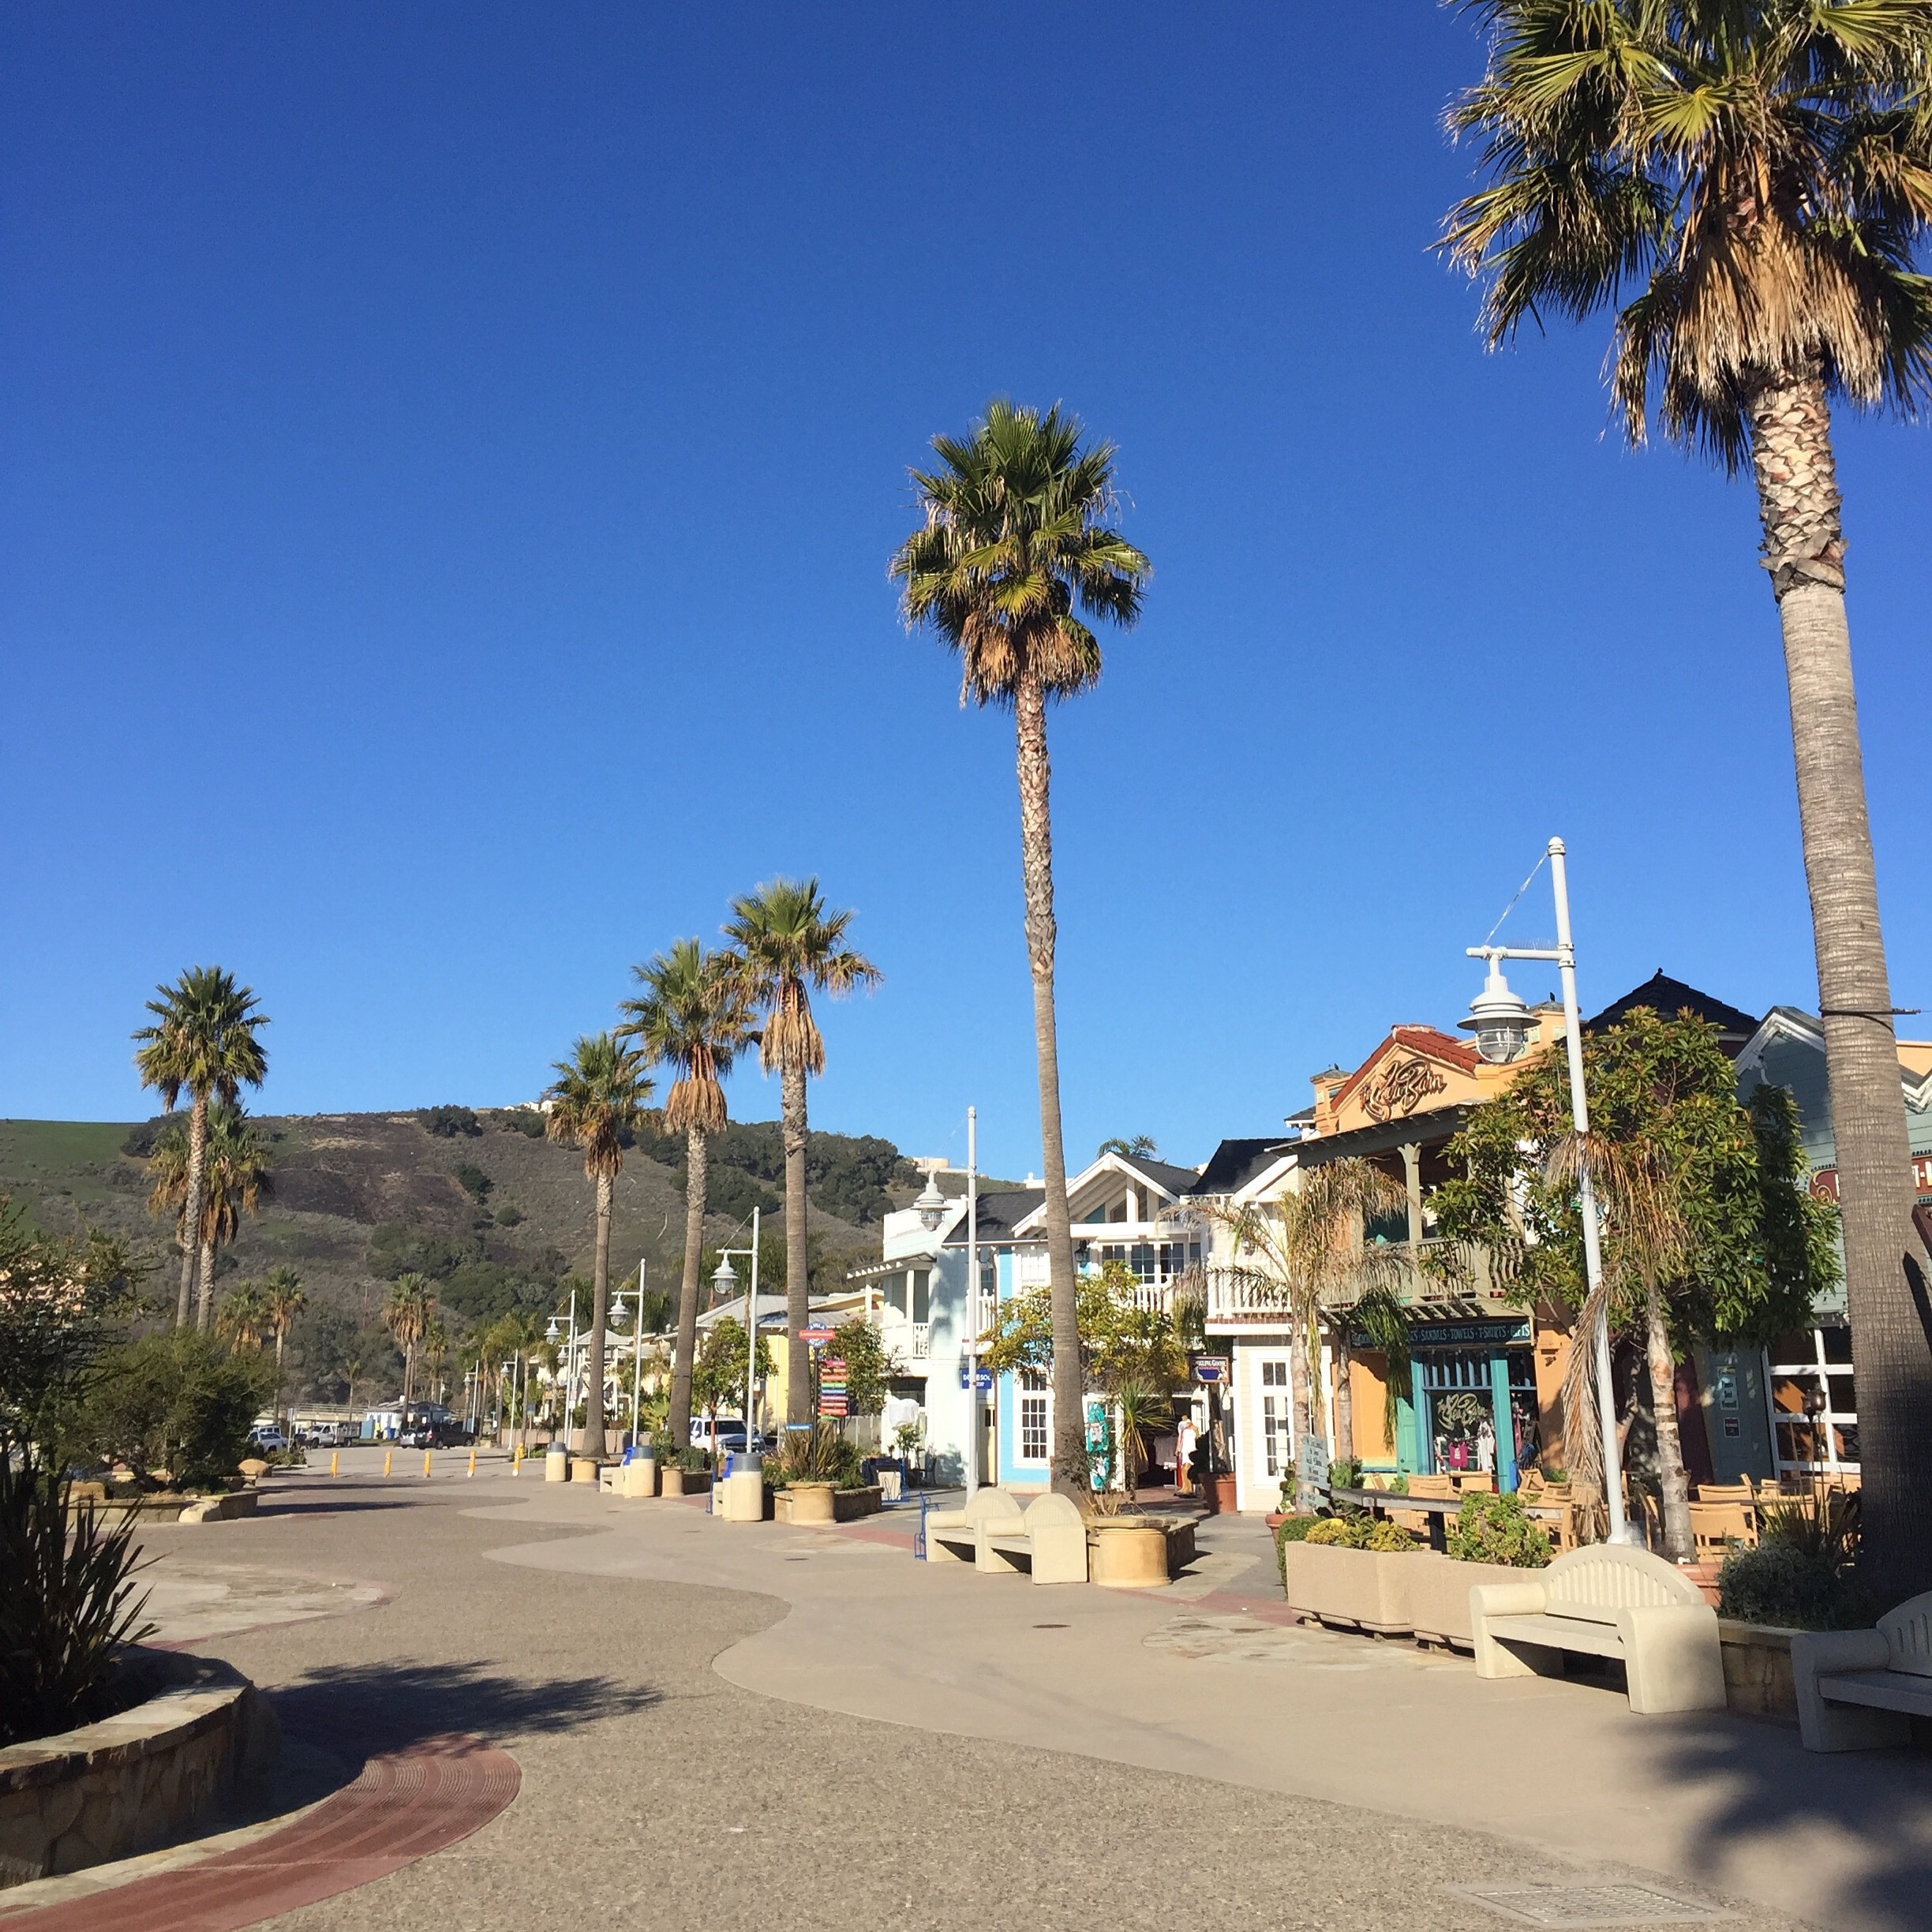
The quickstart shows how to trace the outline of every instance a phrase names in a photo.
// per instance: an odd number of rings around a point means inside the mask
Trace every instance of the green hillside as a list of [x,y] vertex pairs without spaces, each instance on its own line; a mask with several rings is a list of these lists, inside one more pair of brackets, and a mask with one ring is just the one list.
[[[270,1148],[273,1187],[218,1268],[221,1290],[284,1263],[300,1274],[310,1305],[290,1342],[292,1391],[338,1398],[354,1365],[358,1389],[388,1376],[395,1356],[379,1321],[388,1282],[407,1268],[432,1276],[447,1324],[456,1335],[516,1308],[549,1312],[573,1273],[587,1276],[591,1261],[593,1195],[575,1152],[545,1140],[541,1116],[522,1109],[490,1113],[449,1106],[415,1113],[257,1117]],[[88,1222],[133,1237],[162,1264],[153,1290],[171,1295],[178,1264],[170,1234],[148,1211],[149,1156],[164,1121],[144,1123],[0,1121],[0,1188],[51,1231]],[[812,1134],[807,1158],[814,1279],[829,1282],[878,1249],[880,1217],[917,1192],[918,1178],[890,1144],[873,1137]],[[612,1226],[612,1274],[635,1284],[640,1260],[652,1289],[674,1290],[681,1265],[683,1216],[683,1141],[652,1126],[636,1136],[616,1185]],[[782,1151],[775,1121],[733,1126],[712,1142],[707,1236],[723,1240],[756,1204],[774,1213],[782,1204]]]

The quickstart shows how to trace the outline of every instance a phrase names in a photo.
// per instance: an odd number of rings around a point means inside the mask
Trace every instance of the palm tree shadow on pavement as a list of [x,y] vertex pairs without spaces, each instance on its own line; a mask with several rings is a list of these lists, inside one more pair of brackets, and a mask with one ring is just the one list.
[[323,1667],[271,1692],[271,1701],[286,1733],[350,1763],[466,1733],[508,1749],[521,1737],[560,1734],[603,1719],[636,1715],[659,1704],[662,1694],[651,1686],[624,1683],[602,1676],[524,1678],[495,1672],[475,1664],[435,1662]]
[[[1657,1788],[1714,1796],[1696,1839],[1697,1875],[1718,1889],[1736,1889],[1735,1877],[1725,1868],[1732,1855],[1784,1844],[1817,1871],[1842,1866],[1827,1899],[1785,1900],[1785,1908],[1850,1932],[1917,1932],[1926,1925],[1932,1873],[1932,1732],[1922,1726],[1915,1746],[1902,1750],[1821,1754],[1803,1750],[1795,1728],[1753,1718],[1705,1724],[1687,1721],[1657,1739],[1653,1773]],[[1834,1858],[1830,1840],[1843,1848]]]

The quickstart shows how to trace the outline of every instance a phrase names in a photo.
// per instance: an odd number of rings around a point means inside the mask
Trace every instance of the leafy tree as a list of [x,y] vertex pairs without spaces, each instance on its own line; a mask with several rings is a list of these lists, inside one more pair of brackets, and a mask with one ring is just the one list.
[[824,1042],[811,1009],[814,990],[838,998],[880,981],[879,970],[845,942],[852,912],[827,908],[814,877],[803,881],[777,878],[735,900],[724,930],[735,952],[736,972],[745,999],[764,1014],[758,1039],[762,1069],[780,1073],[784,1147],[788,1343],[788,1422],[809,1421],[809,1347],[799,1332],[808,1324],[810,1292],[807,1185],[807,1080],[824,1072]]
[[[1832,1209],[1810,1196],[1792,1101],[1784,1090],[1759,1088],[1747,1106],[1736,1100],[1735,1073],[1712,1028],[1687,1012],[1670,1020],[1637,1008],[1622,1023],[1584,1041],[1585,1078],[1593,1132],[1584,1148],[1572,1140],[1567,1057],[1548,1053],[1523,1072],[1504,1095],[1475,1109],[1446,1153],[1464,1171],[1435,1190],[1431,1203],[1443,1234],[1483,1245],[1511,1299],[1521,1305],[1553,1304],[1571,1312],[1574,1335],[1593,1327],[1596,1310],[1588,1302],[1574,1176],[1579,1160],[1589,1159],[1602,1199],[1605,1295],[1612,1326],[1644,1338],[1672,1540],[1681,1545],[1690,1533],[1675,1430],[1674,1359],[1698,1342],[1764,1341],[1808,1324],[1814,1299],[1837,1279]],[[1574,1478],[1589,1478],[1597,1432],[1586,1349],[1576,1347],[1564,1395],[1564,1454]]]
[[436,1137],[447,1139],[477,1136],[483,1130],[474,1110],[462,1106],[441,1106],[421,1110],[417,1117],[427,1132]]
[[[1076,1309],[1080,1349],[1076,1364],[1083,1398],[1088,1386],[1112,1391],[1130,1383],[1169,1391],[1185,1384],[1189,1373],[1186,1354],[1171,1315],[1138,1305],[1139,1278],[1133,1270],[1119,1261],[1110,1261],[1078,1277]],[[1002,1301],[983,1342],[982,1358],[995,1372],[1009,1372],[1022,1367],[1046,1368],[1055,1364],[1058,1343],[1052,1290],[1049,1286]],[[1083,1468],[1087,1452],[1082,1424]]]
[[708,1151],[710,1140],[724,1131],[729,1118],[722,1081],[754,1037],[753,1017],[745,988],[727,955],[706,950],[697,939],[684,939],[632,971],[642,993],[623,1004],[622,1035],[638,1039],[650,1062],[669,1068],[675,1076],[661,1117],[668,1130],[684,1135],[685,1239],[667,1426],[676,1449],[687,1449],[709,1178]]
[[294,1324],[305,1308],[307,1298],[297,1272],[285,1264],[271,1268],[262,1288],[263,1305],[268,1328],[274,1339],[276,1400],[279,1412],[283,1380],[283,1358],[286,1343]]
[[[706,1335],[694,1370],[692,1384],[694,1403],[711,1420],[715,1442],[715,1420],[721,1410],[730,1407],[743,1409],[746,1389],[747,1353],[746,1330],[735,1318],[726,1315],[713,1324]],[[759,1377],[769,1377],[773,1362],[768,1339],[762,1335],[758,1339],[756,1372]]]
[[178,1330],[137,1340],[106,1357],[73,1425],[73,1453],[99,1459],[122,1461],[138,1472],[162,1470],[176,1483],[191,1486],[230,1481],[246,1450],[253,1421],[269,1396],[269,1372],[260,1354],[237,1354],[213,1336]]
[[1155,1137],[1146,1134],[1139,1134],[1130,1137],[1114,1136],[1103,1141],[1097,1151],[1101,1155],[1111,1153],[1129,1159],[1156,1156],[1159,1150]]
[[1911,414],[1932,395],[1932,280],[1914,267],[1932,218],[1932,7],[1915,0],[1476,0],[1492,30],[1488,73],[1452,111],[1451,127],[1484,138],[1488,183],[1454,211],[1445,237],[1453,258],[1486,281],[1485,326],[1493,344],[1552,311],[1577,318],[1616,308],[1611,382],[1631,442],[1642,444],[1653,409],[1666,436],[1755,475],[1765,566],[1780,612],[1829,1078],[1860,1418],[1868,1562],[1897,1597],[1932,1584],[1932,1379],[1926,1366],[1926,1264],[1912,1226],[1908,1144],[1871,850],[1844,600],[1846,552],[1830,431],[1833,402]]
[[881,1413],[893,1376],[899,1372],[900,1365],[896,1352],[887,1346],[879,1330],[859,1316],[839,1324],[825,1350],[826,1356],[846,1363],[847,1413],[856,1417]]
[[269,1321],[261,1290],[257,1284],[244,1282],[234,1287],[219,1305],[214,1323],[215,1332],[234,1353],[245,1354],[260,1354]]
[[495,1185],[493,1179],[484,1170],[472,1163],[463,1162],[453,1170],[453,1178],[478,1206],[485,1205]]
[[930,625],[962,659],[961,701],[1009,706],[1015,711],[1027,942],[1033,989],[1049,1263],[1054,1316],[1055,1486],[1084,1496],[1087,1487],[1076,1279],[1067,1199],[1054,1004],[1055,927],[1046,706],[1091,687],[1101,675],[1100,643],[1075,610],[1128,627],[1137,620],[1149,562],[1105,521],[1114,508],[1114,445],[1080,447],[1081,425],[1056,407],[1043,414],[998,399],[964,438],[935,437],[936,469],[912,473],[925,519],[891,560],[908,625]]
[[653,1089],[642,1054],[608,1033],[578,1039],[571,1061],[555,1063],[558,1078],[549,1090],[549,1137],[582,1151],[585,1174],[595,1187],[595,1225],[591,1323],[586,1356],[588,1410],[582,1453],[595,1458],[605,1454],[604,1399],[605,1346],[608,1305],[608,1253],[614,1183],[624,1161],[619,1133],[634,1126]]
[[212,1297],[212,1256],[200,1237],[204,1214],[204,1168],[210,1103],[215,1099],[234,1106],[244,1084],[259,1088],[266,1076],[267,1057],[257,1033],[268,1023],[251,989],[237,985],[232,975],[221,968],[195,967],[184,972],[173,986],[157,987],[159,998],[146,1002],[155,1020],[132,1035],[140,1046],[134,1058],[143,1084],[159,1091],[165,1108],[172,1112],[183,1090],[191,1096],[182,1225],[182,1259],[175,1322],[184,1327],[189,1321],[197,1252],[203,1260],[206,1277],[200,1284],[200,1326],[206,1327]]
[[[273,1192],[267,1144],[240,1106],[217,1101],[208,1110],[204,1155],[200,1221],[196,1239],[201,1257],[196,1326],[205,1330],[212,1318],[216,1253],[236,1239],[242,1214],[256,1212],[262,1196]],[[189,1137],[177,1122],[158,1140],[150,1167],[149,1209],[158,1215],[174,1215],[185,1236],[193,1153]]]

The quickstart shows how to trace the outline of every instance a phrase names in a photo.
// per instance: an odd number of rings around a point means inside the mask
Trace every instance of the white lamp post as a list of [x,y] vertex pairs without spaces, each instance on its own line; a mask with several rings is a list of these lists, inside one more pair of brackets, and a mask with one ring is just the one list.
[[[751,1264],[747,1278],[745,1329],[747,1347],[747,1357],[744,1410],[747,1458],[753,1452],[755,1368],[758,1327],[756,1306],[758,1277],[758,1252],[762,1210],[755,1205],[751,1214],[752,1231],[750,1249],[721,1249],[719,1264],[713,1275],[714,1287],[721,1298],[729,1294],[738,1278],[729,1264],[732,1255],[748,1255]],[[715,1456],[716,1441],[711,1445]]]
[[[1563,841],[1552,837],[1546,850],[1552,871],[1557,933],[1556,949],[1512,948],[1488,945],[1466,949],[1469,957],[1485,959],[1489,968],[1485,986],[1459,1028],[1475,1032],[1478,1053],[1486,1062],[1507,1064],[1523,1052],[1531,1024],[1526,1006],[1507,987],[1499,963],[1506,959],[1555,961],[1559,967],[1574,1130],[1580,1136],[1588,1134],[1589,1125]],[[1607,1309],[1600,1305],[1593,1341],[1604,1486],[1612,1542],[1636,1542],[1639,1539],[1623,1508]],[[1592,1176],[1586,1160],[1579,1166],[1578,1193],[1587,1284],[1592,1297],[1597,1296],[1602,1275],[1600,1230]]]

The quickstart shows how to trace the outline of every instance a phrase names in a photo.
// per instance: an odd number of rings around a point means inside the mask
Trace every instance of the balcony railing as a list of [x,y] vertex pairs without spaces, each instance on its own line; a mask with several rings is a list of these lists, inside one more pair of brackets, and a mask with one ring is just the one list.
[[[1476,1244],[1432,1237],[1419,1244],[1391,1245],[1377,1252],[1385,1280],[1403,1305],[1421,1307],[1492,1299],[1494,1287],[1487,1250]],[[1289,1301],[1283,1292],[1237,1269],[1211,1265],[1208,1270],[1207,1319],[1211,1323],[1279,1324],[1286,1312]],[[1354,1290],[1324,1298],[1324,1306],[1339,1308],[1351,1305],[1375,1279],[1370,1273]]]

